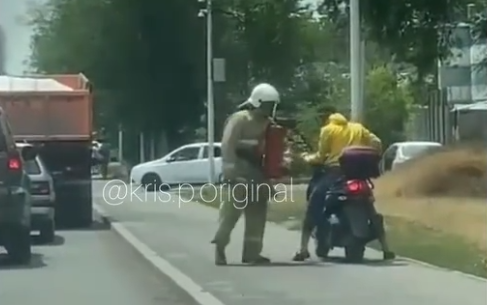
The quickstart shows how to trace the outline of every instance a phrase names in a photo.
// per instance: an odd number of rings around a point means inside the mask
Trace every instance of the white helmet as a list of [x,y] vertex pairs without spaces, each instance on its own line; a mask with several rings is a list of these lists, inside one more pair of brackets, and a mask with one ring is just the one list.
[[276,88],[268,83],[262,83],[254,87],[249,98],[243,103],[239,106],[251,105],[257,108],[263,103],[267,102],[271,102],[276,104],[280,102],[280,96]]

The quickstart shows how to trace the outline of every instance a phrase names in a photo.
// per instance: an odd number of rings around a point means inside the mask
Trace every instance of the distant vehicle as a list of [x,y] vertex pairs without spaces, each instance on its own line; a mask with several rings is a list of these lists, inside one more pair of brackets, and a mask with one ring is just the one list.
[[[53,179],[38,154],[35,159],[25,162],[25,171],[28,175],[30,179],[31,207],[31,230],[39,230],[42,241],[50,243],[55,239],[55,196]],[[19,149],[23,149],[26,147],[32,147],[32,144],[22,143],[16,143],[16,145]]]
[[11,129],[5,113],[0,107],[0,244],[5,247],[11,259],[16,263],[25,264],[29,263],[31,258],[31,241],[30,237],[31,219],[31,211],[30,180],[25,171],[26,162],[29,162],[35,159],[37,152],[33,147],[27,147],[21,150],[17,149]]
[[395,169],[400,166],[406,162],[428,153],[440,150],[443,147],[441,143],[436,142],[420,141],[411,141],[409,142],[400,142],[392,144],[384,153],[382,158],[381,165],[381,171],[384,172]]
[[92,148],[95,149],[100,149],[102,145],[100,142],[96,141],[92,141]]
[[91,172],[92,175],[99,175],[101,172],[100,166],[102,158],[100,151],[102,145],[100,142],[96,141],[92,141],[91,154],[92,163]]
[[[209,163],[208,154],[208,143],[196,143],[183,146],[171,152],[165,156],[159,159],[139,164],[133,167],[131,171],[131,178],[132,182],[146,186],[153,189],[164,184],[179,184],[184,183],[203,184],[208,182]],[[214,181],[222,181],[221,169],[222,165],[221,152],[221,143],[214,143],[215,171]]]
[[88,80],[81,73],[72,75],[42,75],[30,77],[22,77],[0,76],[0,105],[5,111],[11,123],[15,141],[21,142],[25,141],[35,146],[43,162],[53,177],[56,196],[56,225],[70,227],[89,227],[92,223],[93,217],[91,167],[91,151],[93,136],[92,120],[93,116],[92,88]]

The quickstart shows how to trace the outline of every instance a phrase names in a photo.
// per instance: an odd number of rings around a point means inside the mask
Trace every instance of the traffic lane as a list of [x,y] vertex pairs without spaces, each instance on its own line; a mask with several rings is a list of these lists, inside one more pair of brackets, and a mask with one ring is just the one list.
[[39,245],[34,247],[34,255],[31,265],[27,267],[13,266],[9,265],[4,254],[0,254],[0,298],[2,304],[14,305],[37,304],[64,305],[108,304],[127,305],[148,305],[163,304],[174,305],[178,304],[191,305],[197,304],[190,297],[169,279],[158,272],[151,266],[128,244],[108,228],[99,224],[92,230],[68,231],[59,232],[57,242],[52,245]]
[[[264,252],[272,258],[274,262],[271,266],[253,267],[244,266],[240,264],[243,229],[242,222],[237,226],[227,253],[231,266],[224,268],[215,267],[213,261],[213,250],[210,242],[217,225],[218,213],[213,209],[198,204],[175,200],[172,204],[168,202],[140,201],[137,196],[116,206],[112,206],[103,202],[101,193],[96,194],[99,205],[115,220],[120,222],[140,240],[161,256],[227,305],[262,304],[270,305],[315,304],[338,302],[343,305],[362,303],[408,305],[412,303],[428,305],[455,305],[461,302],[474,305],[486,304],[485,281],[478,281],[453,272],[423,266],[399,260],[393,263],[384,263],[379,260],[380,253],[371,250],[367,252],[368,264],[352,265],[337,262],[325,263],[314,260],[304,264],[294,263],[289,261],[299,242],[299,234],[269,223],[267,228]],[[342,251],[335,251],[332,255],[343,256]]]

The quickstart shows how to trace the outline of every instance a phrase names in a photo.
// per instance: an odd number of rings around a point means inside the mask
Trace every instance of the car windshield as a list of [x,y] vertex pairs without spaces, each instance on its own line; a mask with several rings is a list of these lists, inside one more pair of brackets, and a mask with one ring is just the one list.
[[415,144],[413,145],[404,145],[402,148],[402,152],[404,156],[409,158],[414,157],[416,157],[423,154],[432,152],[437,151],[441,149],[441,146],[437,145],[429,144]]
[[26,162],[25,163],[25,170],[27,174],[31,175],[40,174],[41,172],[41,170],[37,160],[31,160]]

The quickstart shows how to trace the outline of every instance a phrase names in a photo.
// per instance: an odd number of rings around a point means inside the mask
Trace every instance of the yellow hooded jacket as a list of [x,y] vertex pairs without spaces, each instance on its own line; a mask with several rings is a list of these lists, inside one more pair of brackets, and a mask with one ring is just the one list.
[[321,128],[317,152],[313,154],[305,155],[304,160],[311,164],[322,165],[337,165],[339,157],[340,157],[344,148],[351,146],[371,146],[381,151],[381,141],[377,136],[372,133],[360,123],[349,122],[342,114],[334,113],[328,117],[328,124]]

